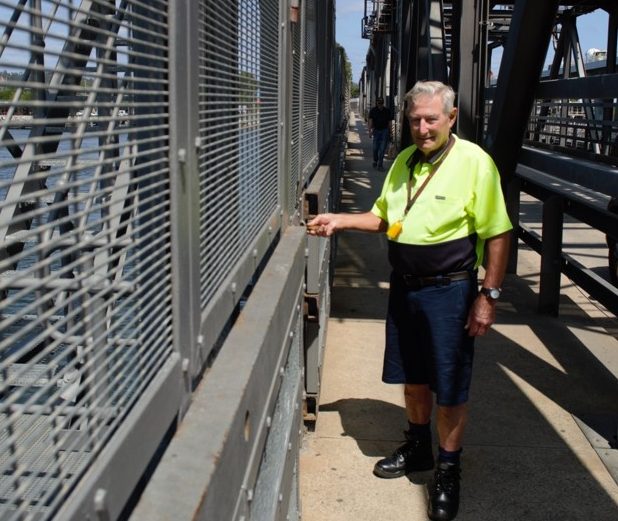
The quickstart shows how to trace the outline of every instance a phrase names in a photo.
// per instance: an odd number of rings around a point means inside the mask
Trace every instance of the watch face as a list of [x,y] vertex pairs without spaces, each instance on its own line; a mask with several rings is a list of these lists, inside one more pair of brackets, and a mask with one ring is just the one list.
[[501,294],[501,290],[497,288],[481,288],[481,292],[488,297],[493,300],[497,300],[500,296]]

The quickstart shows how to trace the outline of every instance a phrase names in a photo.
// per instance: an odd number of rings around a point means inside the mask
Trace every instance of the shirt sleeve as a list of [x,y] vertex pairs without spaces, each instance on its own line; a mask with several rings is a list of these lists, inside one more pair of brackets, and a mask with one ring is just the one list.
[[484,154],[479,163],[474,185],[473,195],[468,212],[474,217],[475,231],[481,239],[487,239],[513,229],[508,215],[497,168],[490,156]]
[[395,159],[385,178],[381,192],[370,211],[375,215],[388,223],[392,220],[400,219],[402,215],[397,215],[393,213],[397,205],[391,203],[391,214],[389,219],[389,201],[393,202],[393,197],[397,197],[399,191],[399,199],[404,202],[399,203],[404,206],[407,199],[406,181],[409,175],[409,170],[406,163],[416,147],[410,146],[400,152]]
[[388,174],[382,187],[381,193],[374,203],[374,204],[370,211],[372,213],[386,222],[388,222],[388,207],[386,199],[386,193],[390,178],[392,170]]

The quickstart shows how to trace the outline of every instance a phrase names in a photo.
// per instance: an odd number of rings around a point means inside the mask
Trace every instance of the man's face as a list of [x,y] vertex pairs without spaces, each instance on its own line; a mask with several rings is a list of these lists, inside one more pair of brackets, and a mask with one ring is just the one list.
[[413,142],[423,154],[427,156],[438,150],[447,142],[451,127],[455,124],[457,110],[454,107],[449,114],[445,114],[443,108],[443,104],[440,96],[421,96],[416,101],[409,109],[407,114],[410,125]]

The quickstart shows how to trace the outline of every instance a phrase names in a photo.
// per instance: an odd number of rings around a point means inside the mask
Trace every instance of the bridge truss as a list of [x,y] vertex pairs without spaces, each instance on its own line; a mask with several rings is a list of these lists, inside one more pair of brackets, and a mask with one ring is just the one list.
[[[616,281],[615,254],[618,222],[610,210],[618,194],[618,76],[616,70],[618,7],[615,2],[586,0],[565,2],[442,0],[367,1],[362,35],[370,41],[367,63],[361,79],[361,110],[366,113],[377,96],[384,96],[399,116],[396,124],[399,146],[411,143],[403,105],[405,94],[418,79],[435,79],[451,83],[458,93],[458,134],[484,146],[494,158],[501,172],[513,222],[517,225],[518,236],[542,255],[540,309],[553,314],[558,314],[561,272],[566,274],[615,313],[618,309],[618,295],[610,280]],[[563,251],[562,234],[564,216],[576,219],[608,236],[611,275],[603,277],[589,269]],[[577,20],[594,11],[601,12],[605,21],[606,51],[596,53],[594,62],[587,62],[579,40]],[[519,223],[519,200],[523,192],[553,204],[547,204],[542,238]],[[499,70],[491,70],[492,56],[500,56]],[[512,251],[510,270],[516,270],[517,248]],[[546,56],[551,57],[549,68],[544,68]]]

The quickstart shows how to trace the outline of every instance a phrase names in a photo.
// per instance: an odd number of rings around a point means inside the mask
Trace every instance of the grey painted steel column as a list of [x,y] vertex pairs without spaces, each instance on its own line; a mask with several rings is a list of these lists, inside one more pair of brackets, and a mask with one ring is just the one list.
[[[441,2],[434,0],[423,0],[409,3],[409,10],[405,13],[405,4],[402,13],[405,23],[401,40],[405,50],[402,56],[402,74],[406,76],[402,84],[406,86],[402,96],[419,80],[432,80],[447,81],[447,67],[445,53]],[[401,125],[401,149],[407,146],[412,142],[406,118],[402,114]]]
[[432,80],[447,81],[447,70],[443,36],[441,2],[434,0],[414,1],[411,6],[410,41],[410,48],[408,56],[407,80],[407,89],[411,88],[417,80]]
[[[405,95],[408,90],[407,79],[407,71],[406,67],[408,62],[409,48],[407,44],[407,38],[409,33],[410,15],[409,0],[403,0],[397,3],[397,14],[396,35],[393,40],[397,51],[394,70],[396,85],[396,91],[398,106],[394,107],[396,111],[403,108],[403,102]],[[401,118],[401,114],[395,112],[395,118]],[[398,120],[398,125],[401,125],[402,121]]]
[[421,49],[421,64],[425,66],[424,71],[425,78],[431,80],[447,81],[447,67],[445,50],[441,0],[425,0],[423,7],[422,19],[422,35],[423,39]]
[[[405,55],[402,55],[402,73],[405,77],[405,90],[404,94],[409,91],[417,80],[420,79],[417,67],[420,53],[419,46],[419,42],[421,10],[419,1],[406,0],[404,7],[404,11],[407,7],[407,13],[404,15],[406,20],[405,27],[403,28],[402,45],[405,49]],[[405,103],[401,118],[401,139],[400,148],[402,149],[411,144],[411,136],[409,127],[405,113]]]
[[542,3],[535,0],[517,0],[515,4],[509,33],[500,68],[496,93],[489,121],[485,145],[497,164],[503,178],[509,178],[513,175],[534,98],[534,90],[539,81],[547,49],[550,41],[552,28],[559,3],[559,0],[548,0]]
[[487,34],[488,2],[484,0],[463,0],[460,4],[456,4],[456,9],[460,10],[459,16],[454,13],[453,19],[459,22],[453,44],[452,83],[458,94],[458,115],[457,132],[461,137],[478,143],[482,138],[483,119],[481,114],[484,109],[483,94],[487,76]]
[[280,0],[280,32],[279,69],[280,77],[284,79],[279,85],[279,135],[280,151],[278,155],[278,181],[281,207],[284,215],[282,221],[283,226],[293,224],[299,217],[291,210],[297,206],[293,201],[289,201],[290,197],[289,184],[293,178],[289,169],[291,152],[292,126],[293,67],[292,63],[293,53],[292,35],[290,13],[291,8],[287,0]]
[[201,145],[198,138],[198,102],[199,40],[198,35],[199,11],[197,2],[174,2],[170,11],[170,31],[174,36],[170,41],[171,66],[170,75],[170,120],[171,124],[170,147],[170,163],[172,224],[174,345],[182,360],[184,373],[184,398],[181,410],[181,416],[188,406],[192,387],[192,376],[200,372],[197,348],[200,318],[199,289],[200,285],[199,216],[199,187],[197,154]]

